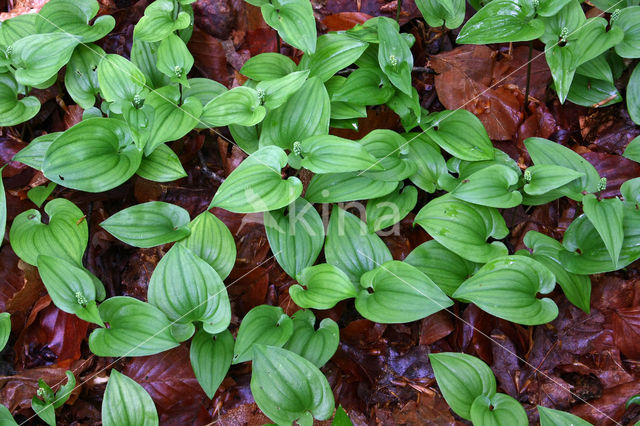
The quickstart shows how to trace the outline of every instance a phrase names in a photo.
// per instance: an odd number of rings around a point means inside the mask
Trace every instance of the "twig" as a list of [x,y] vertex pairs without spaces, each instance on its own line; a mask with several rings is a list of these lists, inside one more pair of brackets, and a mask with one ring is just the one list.
[[225,179],[218,175],[216,173],[209,169],[207,165],[204,157],[201,150],[197,154],[200,165],[200,169],[202,172],[204,174],[210,178],[214,179],[216,181],[221,184],[225,181]]

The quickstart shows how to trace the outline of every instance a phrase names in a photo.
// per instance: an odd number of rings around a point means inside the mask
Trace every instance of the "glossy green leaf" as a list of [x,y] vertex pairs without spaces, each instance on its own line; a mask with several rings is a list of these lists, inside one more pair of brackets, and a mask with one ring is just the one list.
[[134,39],[132,44],[130,58],[132,63],[139,68],[144,75],[149,86],[156,88],[162,87],[170,84],[170,78],[161,72],[156,65],[158,61],[158,52],[159,42],[148,42],[138,39]]
[[[330,127],[337,128],[341,126],[343,127],[357,129],[358,125],[356,118],[363,118],[367,116],[366,106],[357,104],[353,102],[331,100]],[[344,76],[336,75],[325,82],[325,86],[329,95],[330,99],[343,87],[347,80]],[[364,96],[359,96],[366,92],[366,90],[360,91],[358,87],[353,89],[352,93],[357,93],[357,96],[364,98]],[[369,96],[374,96],[371,92]]]
[[179,206],[163,202],[153,201],[129,207],[114,214],[99,225],[120,240],[135,247],[147,248],[169,243],[187,237],[190,233],[188,226],[190,220],[188,212]]
[[613,83],[615,79],[614,79],[611,65],[608,60],[609,54],[611,52],[606,52],[587,62],[579,66],[576,71],[576,74],[586,77],[590,77],[590,80],[604,80],[608,82]]
[[470,413],[473,401],[481,395],[492,396],[496,393],[496,382],[493,372],[484,362],[477,358],[463,353],[445,352],[429,354],[429,358],[438,385],[445,399],[453,411],[461,417],[468,420],[472,417]]
[[121,120],[106,118],[91,118],[81,122],[66,131],[56,139],[47,150],[43,165],[43,173],[48,179],[65,187],[90,192],[103,192],[120,185],[130,178],[139,167],[142,155],[133,143],[132,137],[125,124]]
[[390,251],[377,234],[368,232],[366,224],[356,216],[334,205],[330,218],[325,246],[325,256],[328,263],[337,267],[347,274],[350,280],[355,283],[360,282],[360,277],[365,273],[392,259]]
[[626,181],[622,184],[620,188],[620,192],[622,196],[624,204],[637,208],[640,204],[640,178],[635,178]]
[[193,96],[194,97],[198,98],[203,106],[207,105],[212,99],[228,91],[226,87],[217,81],[205,78],[192,78],[187,80],[189,87],[183,87],[182,94],[182,99],[185,100]]
[[617,265],[624,238],[623,219],[623,204],[621,200],[617,198],[604,199],[599,201],[593,194],[589,194],[583,197],[583,207],[585,215],[593,225],[602,239],[614,264]]
[[331,135],[316,135],[305,139],[300,142],[299,147],[300,154],[303,158],[301,164],[305,168],[315,173],[336,173],[349,172],[367,169],[369,168],[380,169],[381,167],[375,164],[377,160],[374,156],[369,153],[361,143]]
[[532,2],[525,0],[492,0],[469,19],[460,32],[456,41],[461,44],[483,44],[534,40],[544,34],[544,23],[535,18],[536,10]]
[[433,118],[431,122],[423,125],[426,135],[439,145],[443,149],[459,159],[470,161],[475,161],[490,160],[494,158],[494,150],[488,135],[484,127],[477,117],[467,110],[461,109],[453,111],[444,111],[429,117]]
[[636,65],[627,85],[627,91],[626,95],[627,99],[627,109],[631,118],[635,123],[640,125],[640,66]]
[[260,149],[246,159],[228,176],[223,184],[218,189],[209,207],[218,207],[238,213],[263,212],[283,208],[299,197],[302,191],[302,182],[294,176],[283,181],[280,170],[287,164],[287,156],[283,150],[274,146],[269,146]]
[[275,145],[284,149],[292,149],[294,142],[303,140],[311,136],[328,134],[330,115],[330,100],[326,89],[320,79],[315,76],[307,80],[299,90],[277,109],[268,112],[264,120],[260,137],[260,146]]
[[0,421],[3,425],[8,426],[18,426],[18,424],[13,418],[10,412],[6,406],[0,404]]
[[267,110],[262,106],[258,91],[244,86],[240,86],[221,94],[210,101],[203,109],[200,119],[207,127],[219,127],[231,124],[236,124],[246,126],[251,126],[261,122],[264,118]]
[[475,275],[465,281],[452,296],[460,300],[475,304],[481,309],[493,315],[519,324],[530,325],[544,324],[553,320],[558,314],[558,309],[555,303],[549,298],[536,299],[538,293],[547,294],[554,290],[556,280],[553,273],[546,268],[540,263],[530,258],[522,256],[505,256],[490,261],[477,271]]
[[520,175],[507,166],[499,165],[492,165],[476,172],[460,182],[458,186],[451,191],[452,195],[459,199],[475,204],[499,208],[511,208],[519,205],[522,201],[522,194],[516,190],[511,190],[518,182]]
[[102,424],[105,426],[120,426],[124,425],[137,426],[154,426],[159,424],[156,408],[152,399],[143,387],[132,379],[112,368],[106,387],[102,404]]
[[430,27],[439,27],[445,25],[446,21],[446,27],[450,29],[458,28],[464,21],[466,5],[464,0],[416,0],[416,5],[424,17]]
[[230,124],[228,128],[236,144],[247,154],[251,154],[259,149],[259,132],[260,130],[259,125],[251,126],[244,126]]
[[476,264],[465,259],[459,256],[455,253],[447,249],[435,240],[431,240],[420,245],[413,250],[403,261],[417,268],[428,277],[450,297],[465,280],[473,275],[478,268]]
[[394,85],[401,91],[411,96],[411,73],[413,66],[413,56],[407,44],[401,36],[396,23],[389,18],[384,17],[380,17],[378,23],[378,32],[379,42],[378,59],[380,67]]
[[419,125],[422,120],[423,110],[420,105],[420,98],[416,89],[412,87],[410,96],[398,90],[385,104],[390,108],[400,117],[402,126],[406,131],[410,131]]
[[371,232],[375,232],[396,224],[406,217],[413,209],[417,202],[418,193],[416,188],[412,186],[408,186],[398,189],[385,196],[368,200],[366,207],[367,228]]
[[183,40],[177,35],[171,34],[160,42],[157,52],[157,69],[169,77],[171,81],[188,86],[187,75],[191,69],[194,63],[194,59]]
[[325,236],[323,223],[321,217],[311,204],[302,198],[299,198],[284,209],[264,213],[264,224],[267,237],[272,251],[277,261],[288,275],[295,278],[306,268],[314,264],[323,246]]
[[190,250],[197,256],[211,265],[222,279],[226,278],[231,271],[234,265],[236,257],[236,246],[232,234],[223,222],[210,212],[206,211],[196,217],[189,225],[190,235],[180,240],[177,244],[183,245]]
[[540,16],[548,17],[553,16],[560,12],[571,0],[540,0],[536,9],[536,13]]
[[159,309],[152,305],[131,297],[117,296],[108,299],[99,305],[100,316],[104,322],[109,324],[109,328],[100,328],[93,331],[89,337],[89,348],[96,356],[107,357],[145,356],[159,353],[179,346],[179,342],[173,337],[170,330],[171,324],[167,318]]
[[540,418],[540,426],[563,426],[567,425],[576,426],[590,426],[592,424],[570,413],[545,407],[537,405],[537,407]]
[[594,0],[590,2],[595,6],[603,11],[608,12],[613,12],[617,8],[628,6],[636,5],[639,3],[638,0]]
[[165,145],[160,145],[147,157],[143,157],[136,174],[146,179],[157,182],[170,182],[187,176],[179,158],[172,149]]
[[222,281],[214,269],[206,262],[198,257],[182,245],[176,244],[161,259],[153,273],[149,282],[148,295],[149,303],[157,307],[172,321],[183,323],[201,321],[205,331],[211,334],[219,333],[228,328],[231,317],[231,311],[227,291]]
[[39,100],[33,96],[18,98],[18,90],[19,88],[17,83],[11,74],[0,74],[0,126],[13,126],[26,121],[32,118],[39,112],[41,105]]
[[57,32],[45,34],[34,34],[15,41],[9,48],[12,53],[9,56],[11,62],[17,69],[14,75],[18,83],[28,86],[36,86],[48,81],[68,62],[75,48],[79,43],[78,38],[66,33]]
[[0,315],[0,352],[4,349],[7,343],[10,336],[11,330],[11,326],[10,313],[6,312],[2,312]]
[[290,424],[295,420],[312,415],[315,419],[322,420],[329,419],[333,413],[335,405],[333,394],[325,376],[316,366],[302,357],[286,349],[258,344],[255,350],[255,357],[252,367],[251,392],[259,408],[273,421],[279,424]]
[[296,72],[293,72],[283,77],[272,80],[259,82],[256,87],[259,98],[262,97],[264,107],[268,109],[274,109],[279,107],[300,89],[306,80],[309,74],[309,71],[300,71]]
[[355,301],[355,307],[362,316],[372,321],[380,323],[404,323],[418,320],[453,305],[453,301],[428,277],[415,267],[407,263],[392,260],[381,264],[377,264],[375,269],[363,274],[360,279],[361,289]]
[[288,350],[301,356],[313,363],[318,368],[322,367],[335,353],[339,344],[339,328],[335,321],[328,318],[321,320],[317,331],[315,328],[316,318],[312,311],[308,310],[299,310],[292,316],[293,326],[293,334],[283,348]]
[[76,380],[72,371],[68,370],[65,373],[67,379],[67,383],[59,387],[58,391],[54,393],[50,386],[42,379],[38,379],[38,392],[31,400],[33,411],[45,422],[52,426],[56,426],[55,414],[54,410],[62,406],[69,398],[76,385]]
[[565,185],[585,175],[584,173],[566,167],[550,164],[540,164],[527,168],[524,174],[525,182],[527,182],[524,186],[524,191],[531,195],[542,195]]
[[583,173],[583,176],[558,189],[562,194],[576,200],[582,200],[582,191],[593,192],[597,191],[600,180],[600,176],[594,167],[586,160],[574,151],[559,144],[542,138],[527,138],[524,143],[535,165],[540,165],[542,164],[559,166],[571,169],[579,173]]
[[414,221],[421,226],[437,241],[445,247],[466,259],[475,262],[484,263],[508,253],[506,246],[499,241],[487,242],[488,238],[492,237],[497,240],[507,237],[509,231],[503,218],[495,208],[473,205],[447,194],[431,201],[419,211]]
[[191,342],[190,349],[190,361],[195,375],[200,385],[210,399],[212,399],[226,375],[229,369],[233,355],[234,341],[233,337],[229,331],[225,330],[218,334],[211,335],[201,330],[194,337]]
[[394,181],[388,181],[386,182],[372,179],[366,176],[361,176],[356,172],[351,173],[327,174],[314,175],[305,193],[305,197],[309,202],[316,203],[329,203],[344,202],[381,197],[390,193],[397,187],[398,183]]
[[[45,4],[39,12],[36,21],[36,29],[39,34],[62,32],[77,36],[78,40],[85,43],[99,40],[109,33],[115,26],[115,20],[113,16],[107,15],[103,15],[94,19],[100,8],[97,0],[51,0]],[[93,25],[89,24],[93,20]]]
[[577,74],[572,81],[570,90],[567,95],[568,100],[578,105],[589,107],[601,107],[610,106],[623,100],[614,84],[608,81],[588,78]]
[[347,275],[340,269],[335,266],[324,263],[313,266],[304,269],[296,278],[301,285],[294,285],[289,288],[289,294],[294,302],[302,308],[329,309],[333,308],[339,301],[351,298],[356,297],[357,293],[354,286]]
[[309,76],[312,77],[316,76],[324,82],[331,78],[336,72],[354,63],[368,47],[367,43],[352,37],[345,33],[328,33],[317,38],[317,47],[315,53],[305,54],[302,58],[298,68],[303,70],[308,69],[310,72]]
[[175,9],[177,6],[173,0],[156,0],[145,9],[144,15],[135,26],[134,31],[134,39],[138,39],[149,42],[160,41],[167,37],[175,31],[187,28],[191,24],[192,20],[188,12],[182,10],[177,13]]
[[25,13],[3,21],[0,27],[0,48],[4,49],[13,43],[18,40],[37,33],[36,26],[37,14],[33,13]]
[[432,193],[440,186],[437,182],[441,179],[445,179],[448,174],[446,163],[442,155],[438,146],[429,139],[426,135],[422,134],[407,133],[403,136],[408,140],[409,160],[416,164],[417,172],[410,177],[411,182],[426,192]]
[[96,100],[95,96],[100,90],[97,69],[101,59],[106,54],[99,46],[92,44],[87,45],[80,45],[74,51],[67,65],[65,76],[65,87],[74,101],[84,109],[94,106]]
[[621,9],[617,17],[612,23],[613,26],[618,27],[624,32],[624,39],[614,47],[617,54],[624,58],[636,58],[640,57],[640,6],[633,6]]
[[499,426],[503,425],[524,426],[529,425],[527,413],[519,402],[506,394],[497,393],[490,397],[483,395],[478,396],[473,402],[470,412],[471,421],[474,425],[483,426]]
[[640,163],[640,135],[631,141],[626,147],[624,151],[623,156],[636,162]]
[[272,80],[284,77],[296,70],[296,65],[294,61],[288,57],[279,53],[266,52],[256,55],[247,60],[239,72],[253,80],[259,81]]
[[39,211],[33,209],[20,213],[13,221],[10,233],[10,242],[13,250],[24,262],[36,266],[38,255],[55,253],[58,258],[67,260],[78,266],[82,266],[82,257],[88,241],[88,227],[82,211],[71,202],[65,199],[56,199],[49,202],[45,207],[45,212],[49,219],[49,224],[41,223],[41,215]]
[[261,9],[264,20],[268,25],[277,30],[282,40],[308,54],[313,54],[316,50],[316,44],[317,36],[315,20],[311,4],[308,0],[273,0],[269,3],[261,4]]
[[101,59],[97,71],[98,80],[101,94],[106,101],[113,102],[126,100],[133,101],[136,95],[140,95],[144,88],[146,83],[145,76],[136,65],[119,55],[113,54],[108,54]]
[[[369,153],[376,157],[377,161],[359,174],[381,181],[401,181],[413,175],[417,170],[417,166],[409,158],[408,142],[400,135],[393,131],[385,129],[377,129],[368,133],[360,142]],[[382,170],[375,170],[378,168],[382,168]]]
[[43,254],[38,256],[37,263],[39,273],[50,297],[55,305],[63,311],[76,315],[83,320],[104,326],[95,303],[96,297],[96,290],[92,277],[89,272],[64,259]]
[[377,68],[359,68],[351,73],[342,85],[332,96],[332,101],[337,101],[348,102],[363,105],[377,105],[386,103],[394,95],[395,89],[390,83],[386,76]]
[[254,372],[255,370],[255,354],[254,350],[256,346],[265,344],[271,346],[282,347],[289,339],[293,333],[293,321],[284,312],[280,307],[261,305],[250,310],[243,319],[237,334],[232,363],[236,364],[250,360],[254,360]]
[[344,409],[340,404],[336,410],[334,418],[331,424],[331,426],[353,426],[353,423]]

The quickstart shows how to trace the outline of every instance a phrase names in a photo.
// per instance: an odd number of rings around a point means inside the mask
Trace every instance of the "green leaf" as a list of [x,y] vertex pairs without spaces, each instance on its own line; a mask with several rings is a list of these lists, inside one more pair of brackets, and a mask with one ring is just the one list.
[[183,245],[190,250],[197,256],[211,265],[222,279],[226,278],[231,271],[234,265],[236,257],[236,246],[232,234],[223,222],[214,215],[206,211],[196,217],[189,225],[190,234],[185,238],[180,240],[177,244]]
[[377,234],[368,232],[366,224],[352,214],[334,205],[330,218],[325,246],[325,256],[328,263],[337,267],[347,274],[350,280],[355,284],[359,282],[363,274],[392,259],[390,251]]
[[411,182],[426,192],[433,193],[439,187],[438,181],[449,175],[444,158],[440,152],[439,147],[423,134],[408,133],[403,136],[408,140],[409,160],[416,164],[417,172],[410,177]]
[[63,311],[76,315],[83,320],[104,326],[96,306],[96,290],[92,277],[89,272],[64,259],[43,254],[38,256],[37,261],[38,271],[50,297],[56,306]]
[[15,155],[12,159],[12,161],[18,161],[31,167],[37,170],[41,170],[46,151],[55,139],[64,132],[55,132],[51,133],[45,134],[34,139],[24,148]]
[[635,123],[640,125],[640,66],[636,65],[627,85],[627,91],[626,95],[627,99],[627,109],[631,118]]
[[636,58],[640,57],[640,6],[634,6],[621,9],[617,18],[612,23],[612,25],[621,29],[624,33],[624,39],[614,47],[617,54],[624,58]]
[[382,167],[376,165],[377,159],[367,151],[361,143],[331,135],[316,135],[305,139],[299,144],[300,154],[303,158],[301,164],[305,168],[315,173],[336,173],[349,172],[373,168],[379,169]]
[[411,96],[411,73],[413,66],[413,57],[408,45],[400,35],[399,30],[396,23],[389,18],[384,17],[380,17],[378,23],[378,31],[379,43],[378,59],[380,67],[394,85],[401,91],[410,96]]
[[298,178],[293,177],[283,180],[281,176],[281,169],[287,164],[287,156],[283,150],[274,146],[268,146],[261,149],[252,154],[246,159],[232,172],[218,189],[209,207],[218,207],[238,213],[263,212],[283,208],[299,197],[302,191],[302,183]]
[[11,326],[10,313],[6,312],[2,312],[0,315],[0,352],[4,349],[7,343],[10,336],[11,330]]
[[395,89],[390,83],[386,76],[377,68],[359,68],[351,73],[346,79],[339,89],[333,93],[331,97],[332,101],[339,101],[353,103],[360,105],[377,105],[386,103],[394,95]]
[[317,77],[324,82],[330,79],[338,71],[354,63],[368,47],[368,43],[362,41],[352,37],[345,33],[328,33],[317,38],[317,47],[315,53],[305,54],[301,59],[298,69],[310,71],[309,77]]
[[83,254],[88,242],[88,227],[82,211],[71,202],[65,199],[56,199],[49,202],[45,207],[45,212],[49,219],[49,223],[44,225],[41,221],[41,215],[39,211],[33,209],[20,213],[14,220],[10,232],[10,242],[13,250],[24,262],[36,266],[38,255],[55,253],[58,258],[73,262],[76,266],[81,266]]
[[460,184],[450,193],[457,198],[472,203],[490,207],[503,208],[510,208],[518,206],[522,201],[522,194],[516,190],[510,190],[518,183],[520,175],[507,166],[501,165],[492,165],[476,172],[460,182]]
[[203,106],[207,104],[216,97],[228,91],[226,87],[217,81],[205,78],[192,78],[187,80],[189,87],[183,87],[182,94],[182,99],[185,100],[193,96],[198,98]]
[[492,0],[469,19],[460,32],[456,41],[460,44],[483,44],[524,41],[533,40],[541,36],[544,32],[544,23],[538,19],[535,19],[536,10],[532,2],[525,0]]
[[18,100],[18,90],[19,88],[17,83],[11,74],[0,74],[0,126],[13,126],[26,121],[32,118],[39,112],[41,105],[39,100],[33,96],[23,97]]
[[88,23],[97,15],[100,7],[97,0],[85,0],[81,1],[73,0],[53,0],[46,3],[38,13],[36,21],[36,31],[41,34],[62,32],[76,36],[79,41],[86,43],[95,41],[102,38],[112,31],[115,26],[115,20],[113,16],[107,15],[103,15],[95,19],[92,26]]
[[474,205],[458,199],[449,194],[447,194],[431,201],[419,211],[414,221],[421,226],[437,241],[445,247],[464,258],[473,262],[484,263],[508,253],[506,246],[497,240],[487,244],[487,239],[491,237],[498,240],[507,236],[509,231],[502,216],[495,208]]
[[433,281],[419,270],[407,263],[392,260],[381,264],[377,264],[375,269],[363,274],[360,279],[361,289],[355,301],[355,307],[362,316],[372,321],[380,323],[403,323],[419,320],[454,304]]
[[314,175],[305,193],[305,197],[309,202],[316,203],[333,203],[375,198],[386,195],[393,191],[398,185],[397,181],[383,181],[375,180],[363,175],[354,172],[352,173],[340,173],[320,174]]
[[160,42],[157,52],[157,69],[169,77],[172,82],[179,83],[188,86],[187,75],[191,69],[194,63],[194,59],[183,40],[177,35],[171,34]]
[[605,52],[597,57],[579,66],[576,72],[576,74],[596,80],[604,80],[607,82],[613,83],[615,79],[614,79],[611,65],[608,60],[609,54],[611,52]]
[[259,149],[259,125],[251,126],[244,126],[230,124],[228,128],[236,144],[247,154],[251,154]]
[[147,42],[139,39],[135,39],[132,44],[130,58],[132,63],[139,68],[144,75],[149,86],[156,88],[162,87],[170,84],[170,78],[161,72],[156,65],[158,61],[158,52],[159,42]]
[[548,45],[545,49],[545,56],[554,81],[554,88],[557,93],[561,103],[564,103],[570,90],[577,66],[574,56],[570,48],[560,46],[554,43],[553,45]]
[[605,244],[607,250],[613,261],[614,265],[617,265],[624,238],[623,221],[623,204],[621,200],[617,198],[605,199],[598,201],[594,194],[589,194],[583,197],[583,206],[585,215],[594,226]]
[[430,27],[439,27],[445,25],[446,20],[446,27],[450,29],[458,28],[464,21],[466,5],[464,0],[416,0],[416,5],[424,17]]
[[470,161],[475,161],[490,160],[494,158],[494,148],[484,127],[477,117],[470,112],[463,109],[452,111],[445,111],[431,115],[433,121],[422,124],[426,134],[443,149],[459,159]]
[[316,366],[302,357],[286,349],[258,344],[255,349],[255,357],[252,368],[251,389],[252,394],[259,408],[273,421],[279,424],[290,424],[295,420],[310,413],[315,419],[322,420],[329,419],[333,413],[335,403],[331,389],[325,376]]
[[511,255],[502,257],[492,260],[479,269],[475,275],[465,281],[452,296],[457,299],[475,304],[481,309],[495,316],[523,325],[534,325],[547,323],[553,320],[558,314],[558,309],[554,301],[548,298],[539,299],[535,297],[538,293],[547,294],[554,290],[556,281],[554,275],[540,263],[528,257]]
[[586,160],[574,151],[559,144],[545,139],[544,138],[527,138],[524,143],[535,165],[555,165],[571,169],[585,175],[580,178],[574,180],[558,189],[562,194],[578,201],[582,199],[582,191],[596,192],[600,181],[600,176],[594,167]]
[[[50,426],[56,426],[55,412],[52,404],[41,400],[37,396],[33,396],[31,403],[31,407],[38,417]],[[45,383],[40,378],[39,382]],[[39,388],[42,389],[42,387]]]
[[313,363],[318,368],[322,367],[335,353],[339,344],[339,328],[335,321],[327,317],[321,321],[317,330],[315,328],[316,318],[312,311],[308,310],[299,310],[292,316],[293,326],[293,334],[283,348],[288,350],[301,356]]
[[515,426],[526,426],[529,424],[527,414],[521,404],[513,398],[505,394],[497,393],[492,396],[480,395],[474,400],[470,410],[471,420],[474,425],[483,426],[498,426],[507,424]]
[[229,369],[233,355],[234,339],[229,331],[225,330],[220,333],[213,336],[201,330],[194,337],[191,342],[190,349],[190,361],[195,375],[200,385],[210,399],[213,399],[216,392],[226,375]]
[[176,3],[172,0],[156,0],[145,9],[144,15],[135,26],[134,31],[134,39],[138,39],[143,41],[152,42],[163,40],[175,31],[187,28],[191,24],[192,20],[188,12],[183,10],[176,14]]
[[640,178],[635,178],[626,181],[621,185],[620,190],[621,196],[622,194],[624,204],[637,208],[640,203]]
[[560,260],[560,254],[564,249],[561,243],[550,237],[535,231],[528,231],[524,238],[525,245],[530,249],[531,253],[523,250],[522,252],[530,256],[535,260],[541,263],[555,275],[557,283],[560,285],[569,301],[587,313],[589,313],[590,309],[591,282],[588,275],[579,275],[568,272]]
[[572,81],[570,90],[567,95],[568,100],[578,105],[589,107],[602,107],[609,106],[622,101],[622,97],[613,83],[603,80],[593,79],[577,74]]
[[416,188],[412,186],[407,186],[403,188],[398,187],[398,189],[385,196],[369,200],[366,206],[366,211],[367,225],[369,232],[375,232],[396,224],[406,217],[413,209],[417,202],[418,193]]
[[154,403],[150,396],[143,387],[132,379],[120,373],[116,370],[112,369],[105,391],[102,406],[102,424],[105,426],[122,426],[120,425],[153,426],[159,424],[158,417]]
[[264,20],[268,25],[277,30],[282,40],[308,54],[313,54],[316,50],[316,42],[317,36],[315,20],[311,4],[308,0],[272,0],[272,2],[260,5]]
[[100,328],[93,331],[89,337],[89,348],[96,356],[107,357],[143,356],[156,354],[179,346],[179,342],[173,337],[170,330],[171,324],[167,318],[159,309],[152,305],[131,297],[117,296],[108,299],[99,305],[100,316],[104,322],[109,324],[109,328]]
[[135,247],[148,248],[173,242],[188,236],[190,232],[188,225],[190,221],[189,214],[185,209],[173,204],[157,201],[153,201],[129,207],[116,213],[100,223],[101,227],[120,240]]
[[[385,129],[377,129],[370,132],[363,138],[360,141],[364,148],[378,160],[375,163],[360,173],[368,177],[381,181],[401,181],[411,176],[417,171],[417,167],[409,158],[408,142],[400,135],[393,131]],[[382,170],[376,170],[376,168],[382,168]]]
[[542,195],[548,193],[573,181],[584,176],[584,173],[566,167],[550,164],[541,164],[529,167],[525,170],[525,184],[523,189],[527,194],[534,195]]
[[84,109],[90,108],[94,106],[96,98],[95,97],[100,91],[97,69],[101,59],[106,54],[99,46],[92,44],[88,45],[79,45],[74,51],[67,65],[65,76],[65,87],[74,101]]
[[340,404],[336,410],[334,418],[331,425],[334,426],[353,426],[353,424],[348,415],[344,409]]
[[400,117],[402,126],[406,131],[410,131],[417,126],[422,120],[423,111],[420,105],[420,98],[415,88],[412,88],[410,96],[402,92],[398,91],[385,103],[390,108]]
[[119,55],[113,54],[109,54],[102,57],[97,70],[98,82],[102,96],[107,102],[128,101],[133,101],[135,97],[140,95],[145,87],[146,81],[145,76],[136,65]]
[[59,388],[55,395],[55,399],[53,405],[56,409],[62,406],[68,400],[71,395],[71,392],[75,389],[76,385],[76,380],[72,371],[68,370],[65,373],[67,379],[67,383]]
[[133,143],[132,137],[125,124],[120,120],[108,118],[91,118],[81,122],[66,131],[55,140],[47,150],[43,165],[43,174],[50,180],[68,188],[91,192],[102,192],[116,187],[128,180],[139,167],[142,155]]
[[0,404],[0,421],[3,425],[8,426],[18,426],[18,424],[13,418],[10,412],[6,406]]
[[14,16],[13,18],[3,21],[0,27],[0,48],[4,49],[8,46],[18,40],[37,33],[36,28],[36,24],[37,14],[33,13],[25,13],[25,14]]
[[463,353],[445,352],[429,354],[429,358],[438,385],[446,401],[454,412],[466,420],[470,420],[472,403],[478,396],[493,396],[496,392],[496,382],[493,372],[484,362],[477,358]]
[[147,157],[143,157],[136,174],[146,179],[158,182],[170,182],[187,176],[187,175],[178,157],[171,148],[165,145],[160,145]]
[[232,363],[236,364],[250,360],[254,360],[254,373],[256,363],[254,348],[258,345],[266,344],[270,346],[282,347],[289,339],[293,333],[293,321],[284,312],[280,307],[261,305],[250,310],[243,319],[237,334]]
[[455,253],[447,249],[435,240],[431,240],[422,244],[414,249],[403,261],[415,267],[425,274],[450,297],[464,281],[475,273],[479,266],[459,256]]
[[258,97],[264,99],[264,107],[271,110],[279,107],[301,88],[309,75],[309,71],[299,71],[297,72],[293,72],[283,77],[272,80],[259,82],[256,87],[258,93]]
[[253,80],[258,81],[272,80],[284,77],[288,75],[296,70],[296,65],[294,61],[288,57],[279,53],[268,52],[259,54],[247,60],[239,72]]
[[[636,162],[640,163],[640,135],[634,139],[626,146],[623,156]],[[15,161],[15,156],[14,159]]]
[[287,274],[294,278],[306,268],[314,264],[324,244],[324,227],[321,217],[311,204],[302,198],[298,198],[284,209],[264,213],[264,224],[267,237],[272,251],[277,261]]
[[351,298],[356,297],[357,291],[347,275],[340,269],[335,266],[324,263],[313,266],[304,269],[296,278],[306,289],[298,285],[294,285],[289,288],[289,294],[294,302],[302,308],[329,309],[333,308],[339,301]]
[[313,77],[307,80],[299,90],[278,108],[269,112],[264,119],[260,136],[260,146],[275,145],[284,149],[292,149],[294,143],[315,135],[324,135],[328,134],[330,115],[330,100],[326,89],[319,78]]
[[240,86],[232,89],[219,95],[207,103],[203,109],[200,119],[202,123],[209,127],[219,127],[231,124],[236,124],[246,126],[251,126],[257,124],[263,120],[267,111],[261,104],[259,93],[255,90],[244,86]]
[[36,86],[48,81],[68,62],[75,48],[79,43],[76,37],[66,33],[58,33],[36,34],[15,41],[9,48],[12,53],[9,55],[11,62],[17,69],[14,74],[17,82],[26,86]]
[[536,9],[536,13],[540,16],[547,17],[553,16],[560,12],[571,0],[541,0],[538,5]]
[[539,413],[541,426],[554,426],[561,425],[584,426],[590,426],[592,424],[576,416],[569,413],[537,405],[537,408]]

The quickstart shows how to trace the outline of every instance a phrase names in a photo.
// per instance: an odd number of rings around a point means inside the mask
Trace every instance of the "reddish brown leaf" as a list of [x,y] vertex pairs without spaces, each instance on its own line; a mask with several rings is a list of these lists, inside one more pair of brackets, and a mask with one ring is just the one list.
[[84,111],[79,105],[70,105],[65,113],[64,118],[65,128],[69,128],[80,122],[82,119],[82,115]]
[[603,197],[612,197],[618,195],[620,186],[627,180],[640,176],[640,164],[621,156],[599,152],[588,152],[581,155],[596,168],[600,176],[607,178],[607,189],[601,193]]
[[449,335],[454,329],[454,325],[449,313],[441,311],[422,320],[420,326],[420,334],[419,345],[429,345]]
[[373,16],[364,13],[356,12],[339,12],[341,13],[332,14],[325,17],[322,22],[327,28],[328,31],[338,31],[349,30],[358,24],[362,24]]
[[219,40],[195,27],[188,45],[190,51],[194,56],[196,68],[202,73],[204,77],[211,78],[223,84],[228,84],[227,62],[224,49]]
[[612,314],[612,320],[615,343],[622,353],[629,358],[636,359],[640,357],[640,307],[635,306],[628,308],[622,308],[615,310]]

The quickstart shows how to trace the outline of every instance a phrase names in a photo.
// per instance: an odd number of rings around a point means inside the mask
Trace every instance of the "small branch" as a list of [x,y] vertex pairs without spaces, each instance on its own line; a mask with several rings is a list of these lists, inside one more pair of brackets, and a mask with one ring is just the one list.
[[527,70],[526,89],[525,93],[524,112],[524,118],[526,118],[528,114],[529,110],[528,111],[529,101],[530,88],[531,72],[532,54],[533,50],[533,41],[530,41],[529,46],[529,50],[527,66]]
[[221,184],[225,181],[225,179],[221,177],[211,170],[209,169],[207,165],[204,157],[201,151],[197,151],[199,152],[197,154],[200,165],[200,169],[204,175],[205,174],[208,177],[216,181]]

